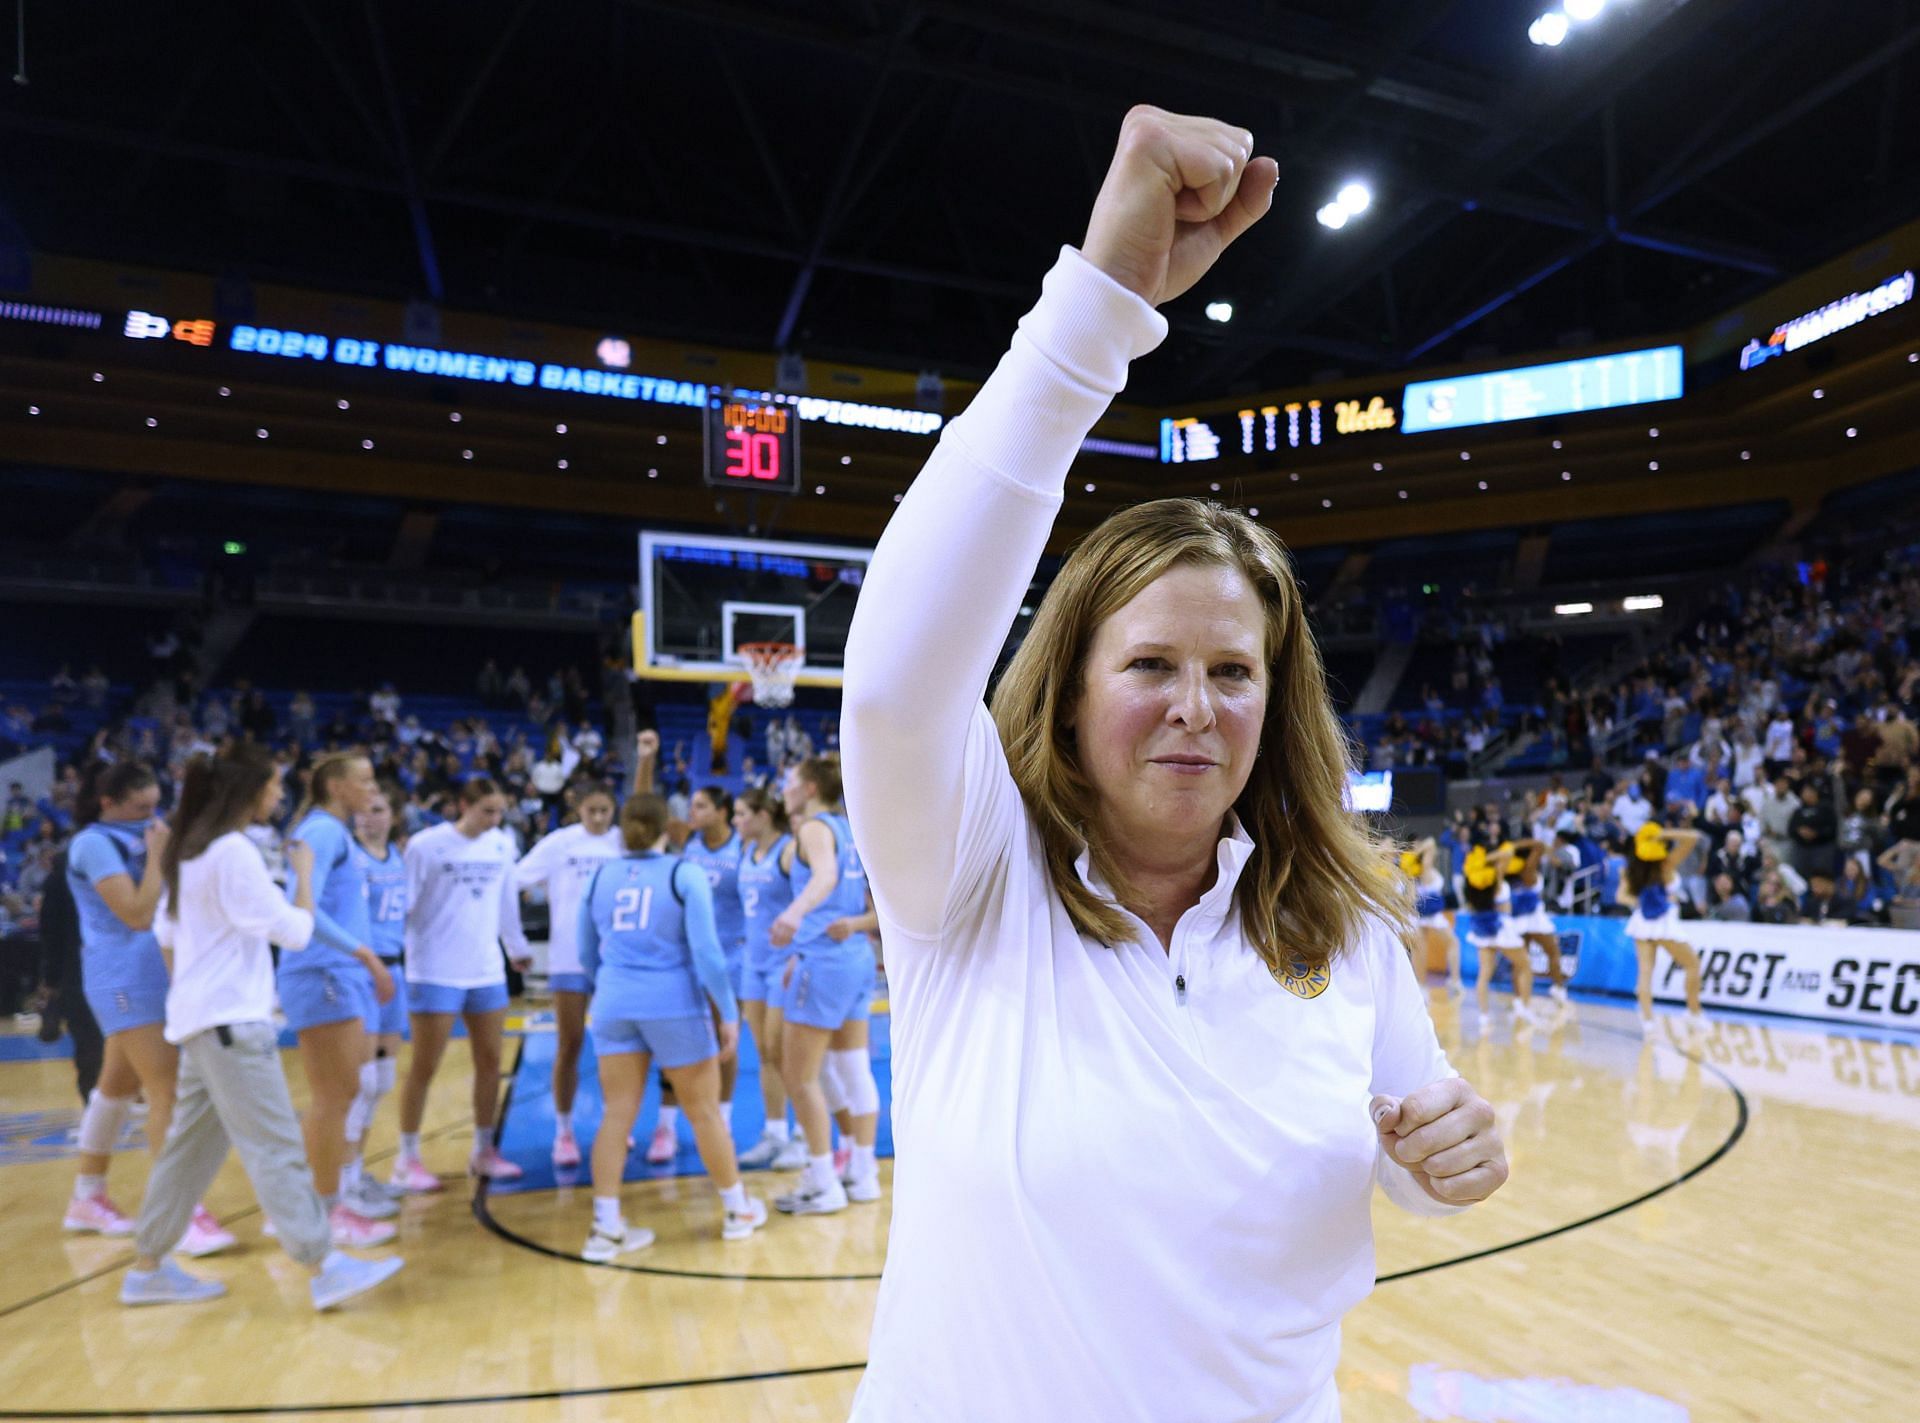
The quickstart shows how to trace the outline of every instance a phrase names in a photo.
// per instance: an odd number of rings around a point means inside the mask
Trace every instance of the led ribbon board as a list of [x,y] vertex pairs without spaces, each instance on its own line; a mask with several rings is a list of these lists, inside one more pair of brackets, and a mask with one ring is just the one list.
[[1608,409],[1678,399],[1683,395],[1683,348],[1677,345],[1528,367],[1407,384],[1402,401],[1402,433],[1413,434]]
[[1911,269],[1865,292],[1857,292],[1776,327],[1764,344],[1757,339],[1750,340],[1740,353],[1740,370],[1751,370],[1780,355],[1795,351],[1911,302],[1915,292],[1915,273]]

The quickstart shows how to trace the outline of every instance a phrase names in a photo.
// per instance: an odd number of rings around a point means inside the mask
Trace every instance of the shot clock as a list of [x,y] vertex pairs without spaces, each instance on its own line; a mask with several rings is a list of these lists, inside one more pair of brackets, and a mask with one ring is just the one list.
[[799,411],[793,403],[774,397],[715,391],[710,392],[705,418],[703,479],[710,487],[793,494],[798,492],[800,476],[798,431]]

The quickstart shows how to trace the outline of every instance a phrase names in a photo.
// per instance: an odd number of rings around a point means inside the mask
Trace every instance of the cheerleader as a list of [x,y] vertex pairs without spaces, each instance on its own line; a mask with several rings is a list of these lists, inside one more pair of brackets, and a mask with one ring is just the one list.
[[1488,1015],[1491,981],[1496,966],[1492,955],[1496,952],[1505,956],[1512,967],[1515,989],[1513,1011],[1516,1022],[1529,1023],[1532,975],[1525,944],[1499,903],[1500,887],[1512,857],[1511,847],[1503,845],[1490,854],[1484,845],[1473,847],[1463,865],[1463,896],[1467,909],[1467,941],[1476,946],[1478,961],[1476,997],[1482,1019]]
[[1550,995],[1559,1006],[1566,1007],[1569,1001],[1560,951],[1558,928],[1544,907],[1540,879],[1547,844],[1539,839],[1522,839],[1511,846],[1514,857],[1505,876],[1510,896],[1512,926],[1521,936],[1528,949],[1528,967],[1531,974],[1532,953],[1536,947],[1545,955],[1551,982]]
[[437,1192],[443,1184],[420,1160],[420,1133],[428,1092],[458,1015],[467,1026],[471,1056],[474,1133],[468,1173],[496,1180],[518,1180],[522,1169],[499,1154],[494,1142],[505,1013],[508,997],[501,942],[517,968],[530,967],[530,952],[521,925],[513,870],[519,854],[501,826],[507,801],[494,781],[476,776],[460,787],[458,819],[421,832],[410,840],[405,853],[408,904],[405,937],[405,968],[410,990],[412,1054],[401,1098],[401,1150],[390,1184],[406,1193]]
[[1417,976],[1423,977],[1435,949],[1443,950],[1447,967],[1447,990],[1450,997],[1464,996],[1459,938],[1445,909],[1445,883],[1435,864],[1437,845],[1434,837],[1427,837],[1401,855],[1400,865],[1414,892],[1415,908],[1415,942],[1419,949],[1415,965]]
[[1702,840],[1698,831],[1668,830],[1649,820],[1634,835],[1634,850],[1617,892],[1617,901],[1633,910],[1625,931],[1635,944],[1638,959],[1637,996],[1643,1033],[1653,1034],[1653,977],[1658,950],[1664,949],[1684,970],[1688,1030],[1703,1031],[1706,1025],[1701,1010],[1701,970],[1698,956],[1668,892],[1681,866]]
[[747,1195],[739,1175],[730,1128],[720,1106],[720,1061],[738,1049],[738,1011],[715,926],[710,885],[694,865],[664,854],[668,807],[654,794],[630,797],[620,816],[624,855],[597,868],[579,907],[577,932],[583,969],[595,985],[590,1017],[605,1105],[592,1152],[593,1223],[581,1258],[600,1264],[651,1245],[653,1232],[625,1224],[620,1201],[626,1146],[653,1063],[657,1062],[684,1105],[701,1158],[723,1202],[722,1238],[744,1241],[767,1221],[765,1205]]
[[743,846],[737,878],[744,928],[743,964],[736,994],[759,1056],[765,1123],[761,1139],[739,1157],[741,1166],[797,1169],[806,1165],[804,1141],[794,1144],[787,1119],[787,1091],[780,1071],[781,983],[789,956],[771,947],[770,926],[792,901],[791,864],[794,843],[784,802],[770,790],[752,787],[734,802],[733,823]]
[[[62,1224],[66,1231],[117,1237],[133,1235],[136,1223],[118,1209],[107,1194],[106,1181],[111,1154],[140,1093],[147,1102],[146,1136],[152,1158],[159,1159],[175,1105],[180,1054],[164,1033],[170,972],[151,927],[163,889],[162,856],[170,838],[167,826],[155,817],[161,791],[152,769],[132,761],[94,767],[77,809],[83,826],[69,845],[67,875],[80,927],[82,992],[104,1035],[104,1055],[98,1081],[89,1094],[78,1132],[78,1172]],[[204,1257],[237,1243],[202,1205],[196,1204],[177,1246],[185,1254]]]
[[572,1121],[590,989],[580,962],[577,932],[579,909],[588,882],[603,863],[621,854],[621,835],[613,826],[617,806],[610,788],[598,784],[587,787],[574,803],[580,820],[546,835],[522,858],[515,870],[515,882],[521,890],[544,884],[549,908],[548,977],[554,1003],[556,1038],[552,1085],[555,1132],[551,1158],[556,1169],[578,1168],[581,1158]]
[[[705,872],[711,889],[717,931],[728,968],[729,981],[737,995],[742,982],[744,917],[737,884],[743,844],[732,824],[734,805],[732,796],[719,786],[708,786],[694,792],[689,801],[688,824],[690,831],[678,853]],[[646,1158],[651,1165],[670,1163],[677,1150],[677,1098],[663,1082],[661,1114]],[[730,1123],[738,1062],[736,1054],[722,1061],[720,1094],[723,1114]]]
[[[809,1150],[808,1166],[798,1189],[775,1200],[776,1207],[792,1214],[823,1214],[843,1210],[849,1202],[879,1200],[880,1188],[874,1154],[879,1102],[868,1049],[868,1023],[874,979],[874,956],[864,933],[836,939],[827,931],[835,921],[867,913],[866,877],[845,815],[837,810],[842,785],[837,761],[810,758],[789,772],[784,791],[788,812],[798,825],[791,876],[794,899],[774,921],[768,935],[774,949],[791,949],[795,958],[783,999],[782,1072]],[[850,1187],[844,1185],[834,1165],[830,1112],[842,1108],[848,1112],[853,1140]]]
[[408,1036],[408,1000],[403,966],[406,911],[406,870],[401,848],[395,844],[398,807],[406,802],[398,786],[383,782],[355,818],[355,840],[367,886],[372,946],[394,984],[394,995],[380,1004],[372,1059],[361,1069],[360,1088],[346,1121],[348,1158],[342,1169],[342,1199],[360,1214],[373,1216],[381,1202],[396,1202],[399,1194],[364,1170],[365,1138],[381,1101],[394,1090],[400,1049]]
[[393,980],[373,949],[364,853],[357,851],[351,823],[379,791],[370,760],[360,753],[324,755],[311,769],[308,802],[296,813],[290,838],[313,850],[314,925],[311,945],[302,953],[282,955],[277,974],[278,997],[289,1027],[296,1032],[310,1096],[303,1127],[316,1190],[329,1212],[335,1244],[363,1248],[391,1242],[397,1232],[391,1221],[399,1206],[385,1195],[356,1190],[352,1203],[344,1199],[342,1168],[350,1157],[348,1119],[364,1088],[364,1072],[374,1062],[372,1038],[380,1029],[381,1005],[394,999]]

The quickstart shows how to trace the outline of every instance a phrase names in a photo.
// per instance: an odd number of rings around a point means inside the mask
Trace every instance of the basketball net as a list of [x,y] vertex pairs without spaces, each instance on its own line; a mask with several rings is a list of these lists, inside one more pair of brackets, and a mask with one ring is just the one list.
[[803,651],[791,643],[777,642],[743,643],[736,648],[737,653],[746,663],[751,681],[754,704],[766,707],[784,707],[792,704],[797,676],[804,659]]

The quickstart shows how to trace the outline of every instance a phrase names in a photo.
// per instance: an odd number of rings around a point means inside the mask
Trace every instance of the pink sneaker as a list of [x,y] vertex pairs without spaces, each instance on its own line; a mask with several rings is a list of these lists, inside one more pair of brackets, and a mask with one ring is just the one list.
[[470,1175],[497,1181],[510,1181],[520,1179],[524,1173],[518,1165],[500,1155],[496,1149],[490,1146],[483,1151],[475,1152],[470,1158],[468,1169]]
[[569,1131],[556,1135],[552,1150],[552,1163],[556,1168],[565,1169],[578,1167],[583,1159],[574,1134]]
[[648,1165],[669,1165],[676,1157],[678,1148],[676,1136],[673,1130],[659,1125],[653,1135],[645,1158]]
[[237,1238],[222,1227],[219,1221],[202,1205],[196,1205],[186,1233],[177,1249],[179,1253],[195,1258],[212,1255],[238,1245]]
[[63,1221],[63,1228],[69,1232],[90,1233],[111,1237],[127,1237],[134,1233],[136,1224],[134,1220],[124,1215],[103,1191],[93,1196],[70,1198]]
[[334,1206],[330,1216],[332,1242],[336,1247],[368,1248],[389,1243],[396,1238],[397,1230],[393,1223],[370,1220],[345,1206]]
[[395,1190],[408,1194],[423,1194],[441,1191],[444,1183],[417,1159],[403,1158],[397,1160],[389,1183]]

